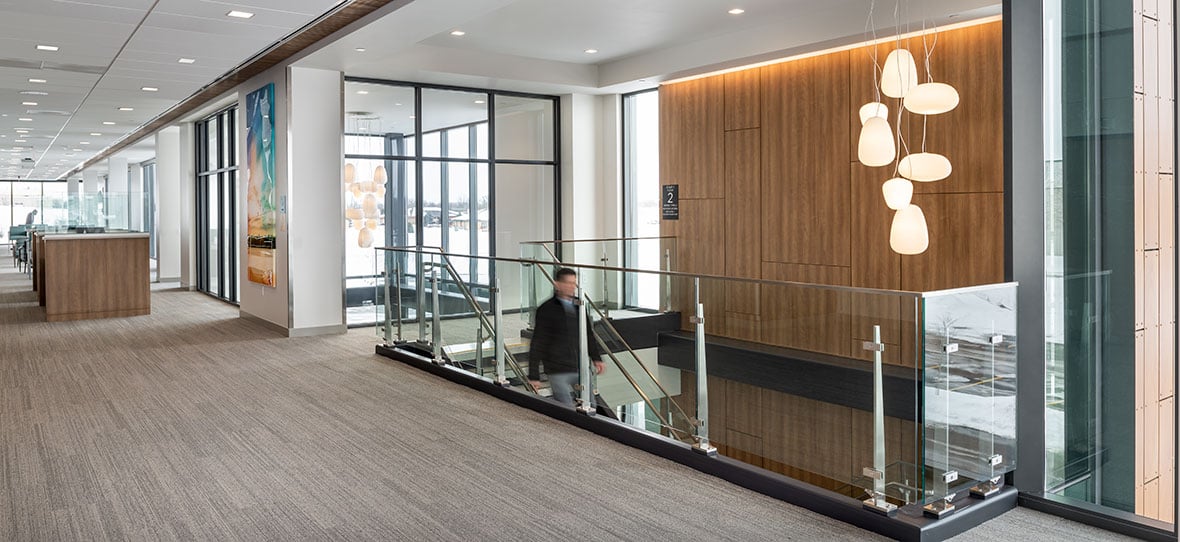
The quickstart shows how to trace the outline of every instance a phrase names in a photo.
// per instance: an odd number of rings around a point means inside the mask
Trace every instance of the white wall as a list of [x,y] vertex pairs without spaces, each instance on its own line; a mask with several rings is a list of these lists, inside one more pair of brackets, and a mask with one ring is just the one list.
[[[180,266],[179,275],[182,286],[192,289],[197,289],[196,260],[196,234],[195,214],[196,210],[195,193],[195,132],[193,124],[185,123],[179,126],[177,135],[179,164],[179,192],[175,200],[175,206],[168,208],[170,212],[176,213],[179,218],[179,236],[180,244],[178,248]],[[165,212],[161,206],[161,215]]]
[[106,196],[107,206],[104,211],[107,216],[107,226],[113,228],[126,228],[128,211],[127,202],[128,183],[127,158],[119,156],[112,156],[107,159],[108,169],[108,176]]
[[340,187],[343,176],[343,76],[337,71],[292,67],[289,71],[289,98],[287,102],[288,134],[287,160],[289,167],[287,213],[280,212],[279,229],[289,231],[290,284],[291,312],[290,336],[345,332],[344,293],[344,232],[343,193]]
[[[162,282],[181,280],[181,254],[182,250],[181,227],[182,222],[181,199],[182,168],[180,146],[180,128],[173,126],[164,129],[156,133],[156,155],[157,159],[156,172],[158,209],[159,221],[157,225],[158,241],[158,276]],[[185,277],[181,282],[182,286],[191,288],[196,285]]]
[[144,201],[143,172],[141,164],[131,164],[127,173],[129,209],[129,229],[143,231],[144,229]]
[[96,194],[101,187],[101,179],[98,171],[92,168],[88,169],[82,171],[83,179],[83,192],[86,194]]
[[[260,319],[285,329],[290,329],[292,325],[289,308],[291,301],[290,288],[289,237],[285,217],[279,217],[280,224],[277,228],[274,269],[276,286],[272,287],[248,281],[247,272],[247,222],[246,207],[249,176],[246,144],[247,140],[246,95],[270,83],[274,84],[275,113],[274,126],[275,179],[276,201],[289,201],[289,182],[288,137],[290,110],[286,106],[288,99],[286,66],[280,65],[257,75],[235,89],[239,99],[238,107],[237,138],[239,163],[239,190],[241,205],[238,211],[241,218],[238,234],[239,258],[242,263],[239,277],[240,291],[240,311],[242,315]],[[342,229],[338,222],[335,228],[338,233]],[[332,182],[338,182],[337,176]]]

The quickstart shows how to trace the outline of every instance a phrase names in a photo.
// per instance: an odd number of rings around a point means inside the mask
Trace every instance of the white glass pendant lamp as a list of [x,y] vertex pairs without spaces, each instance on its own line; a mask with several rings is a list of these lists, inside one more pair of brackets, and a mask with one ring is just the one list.
[[921,182],[931,182],[948,178],[952,171],[952,166],[947,158],[939,154],[922,152],[908,155],[902,158],[898,166],[898,174],[908,179]]
[[858,142],[858,160],[866,166],[879,167],[892,163],[896,156],[896,150],[890,125],[886,119],[879,117],[869,117],[862,127]]
[[888,106],[880,102],[871,102],[862,106],[859,111],[859,115],[862,126],[871,118],[877,117],[888,120]]
[[913,89],[918,86],[918,74],[916,65],[912,55],[907,49],[895,49],[888,56],[881,72],[881,92],[887,96],[894,98],[903,98]]
[[931,115],[945,113],[954,109],[959,104],[959,95],[956,89],[949,84],[933,82],[928,82],[916,86],[905,95],[903,104],[906,109],[916,114]]
[[890,237],[890,247],[894,252],[904,255],[914,255],[923,253],[929,247],[929,238],[926,221],[923,213],[917,205],[911,204],[895,213],[891,226]]
[[903,209],[910,205],[913,192],[913,184],[907,179],[899,177],[895,177],[882,184],[882,191],[887,207],[895,211]]

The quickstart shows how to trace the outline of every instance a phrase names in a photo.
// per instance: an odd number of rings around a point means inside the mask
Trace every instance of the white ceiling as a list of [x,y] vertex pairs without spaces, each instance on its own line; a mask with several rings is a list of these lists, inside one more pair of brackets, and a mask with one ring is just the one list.
[[[1000,14],[998,0],[906,0],[898,2],[859,0],[642,0],[419,0],[391,6],[387,15],[303,57],[296,65],[345,71],[345,75],[541,93],[615,93],[653,87],[661,81],[863,41],[870,37],[866,24],[872,6],[874,26],[881,32],[922,29],[922,21],[939,25]],[[734,16],[726,11],[737,6],[746,11]],[[461,36],[451,35],[454,30],[466,32]]]
[[[109,146],[250,57],[337,5],[341,0],[0,0],[0,178],[55,178]],[[118,153],[132,163],[153,157],[152,142],[143,142]],[[251,19],[230,18],[226,15],[231,9],[255,13]],[[58,46],[57,52],[37,50],[36,45]],[[180,57],[196,59],[192,64],[179,64]],[[19,128],[30,130],[25,137],[15,131]],[[143,87],[159,88],[156,92],[142,91]],[[44,79],[46,83],[33,83],[28,79]],[[120,111],[119,107],[131,107],[134,111]],[[32,91],[48,95],[20,94]]]
[[[866,21],[872,4],[877,30],[887,34],[899,25],[914,31],[923,23],[942,24],[999,14],[998,0],[906,0],[898,2],[863,0],[541,0],[398,0],[300,56],[297,65],[344,71],[345,75],[550,94],[623,92],[651,87],[662,81],[866,40]],[[0,0],[0,178],[55,178],[96,154],[260,51],[345,0]],[[407,116],[374,93],[364,97],[350,92],[346,108],[390,117]],[[134,163],[154,156],[152,141],[142,141],[117,153]],[[470,95],[448,96],[466,104],[463,116],[482,114]],[[232,9],[256,13],[248,21],[225,16]],[[36,50],[38,43],[58,46],[56,53]],[[735,6],[747,10],[739,16],[726,13]],[[178,64],[180,57],[197,59],[193,64]],[[49,95],[21,95],[22,91],[41,91]],[[18,127],[31,130],[23,138],[15,131]],[[460,121],[438,117],[439,124]],[[32,158],[31,170],[20,161]]]

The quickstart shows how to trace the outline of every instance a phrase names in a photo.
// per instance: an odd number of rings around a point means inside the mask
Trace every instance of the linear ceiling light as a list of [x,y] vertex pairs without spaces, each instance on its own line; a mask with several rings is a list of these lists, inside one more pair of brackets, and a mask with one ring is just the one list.
[[236,18],[247,19],[251,18],[255,15],[253,13],[235,10],[233,10],[229,12],[228,11],[227,16]]

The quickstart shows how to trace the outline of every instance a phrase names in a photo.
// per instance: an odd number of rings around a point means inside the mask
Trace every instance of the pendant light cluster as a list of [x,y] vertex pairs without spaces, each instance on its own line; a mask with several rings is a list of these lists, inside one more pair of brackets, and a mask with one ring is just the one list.
[[378,203],[384,198],[386,189],[387,175],[385,168],[379,165],[374,169],[372,181],[356,181],[356,169],[353,163],[346,163],[344,170],[344,190],[352,196],[351,203],[345,208],[345,216],[351,223],[352,227],[358,230],[358,245],[363,248],[371,247],[375,239],[374,231],[380,226],[381,210]]
[[[901,47],[899,38],[896,47],[889,55],[880,71],[880,78],[873,81],[877,91],[877,100],[863,105],[859,112],[862,128],[858,142],[858,160],[866,166],[879,167],[895,164],[894,176],[882,184],[882,191],[887,206],[895,212],[890,231],[890,247],[894,252],[905,255],[921,254],[929,247],[929,234],[923,211],[912,202],[913,182],[932,182],[947,178],[953,170],[950,161],[942,155],[925,151],[925,118],[923,126],[922,152],[910,154],[901,135],[900,127],[903,111],[926,116],[949,112],[959,104],[958,92],[948,84],[934,82],[930,70],[930,54],[933,48],[927,49],[925,54],[926,82],[919,83],[918,70],[913,55]],[[896,114],[897,130],[890,129],[889,108],[881,99],[881,94],[901,101]]]

